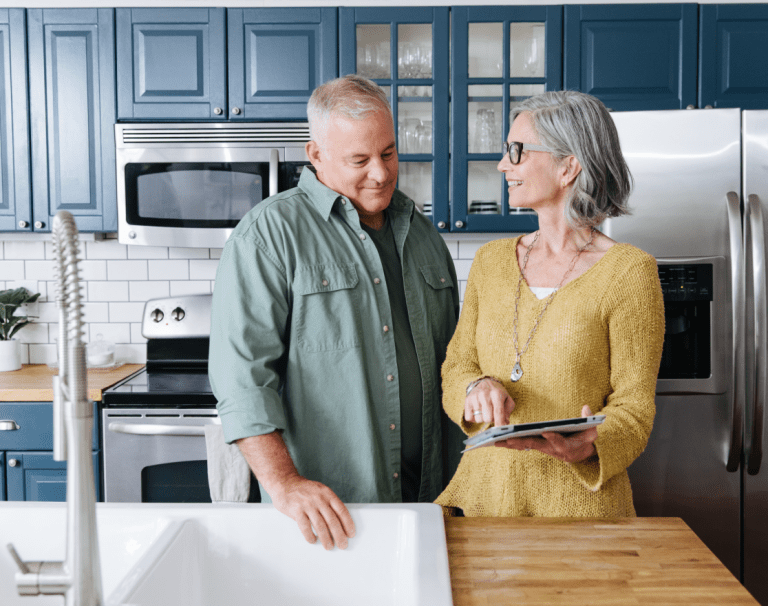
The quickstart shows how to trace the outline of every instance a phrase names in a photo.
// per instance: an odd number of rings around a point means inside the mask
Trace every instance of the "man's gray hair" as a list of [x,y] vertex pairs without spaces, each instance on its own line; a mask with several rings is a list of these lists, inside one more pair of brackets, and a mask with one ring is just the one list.
[[620,148],[618,133],[610,114],[602,102],[593,96],[575,91],[556,91],[545,93],[528,98],[512,109],[510,116],[510,125],[520,113],[528,112],[542,144],[554,150],[553,157],[557,162],[573,155],[579,162],[582,169],[574,182],[565,211],[567,220],[573,225],[581,227],[596,226],[607,218],[630,214],[627,201],[632,188],[632,177]]
[[358,75],[350,74],[324,83],[314,90],[308,102],[307,110],[311,139],[321,144],[326,124],[332,115],[338,115],[357,120],[363,119],[369,114],[385,110],[392,119],[392,111],[385,91],[373,81]]

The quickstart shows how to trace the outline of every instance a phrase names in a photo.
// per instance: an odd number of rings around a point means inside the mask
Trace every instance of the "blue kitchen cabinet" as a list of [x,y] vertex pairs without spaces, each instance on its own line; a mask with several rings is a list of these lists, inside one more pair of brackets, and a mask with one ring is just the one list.
[[563,8],[558,6],[453,7],[451,52],[452,128],[451,169],[452,175],[451,232],[528,232],[536,229],[538,224],[535,214],[527,209],[509,209],[507,186],[503,175],[495,169],[502,156],[502,145],[509,129],[509,111],[516,103],[535,94],[562,88],[562,49]]
[[449,15],[447,7],[409,8],[339,8],[339,50],[341,75],[355,73],[374,79],[389,95],[397,131],[399,161],[399,188],[415,201],[418,209],[431,217],[440,231],[448,231],[450,217],[449,200]]
[[313,90],[319,85],[337,76],[337,8],[273,8],[227,9],[229,91],[229,118],[243,120],[267,119],[306,120],[306,105]]
[[[23,500],[62,501],[66,499],[66,462],[53,461],[53,407],[51,402],[0,402],[0,486],[3,500]],[[100,441],[98,406],[94,402],[94,426],[92,436],[92,453],[94,464],[94,477],[97,499],[101,500],[101,486]]]
[[118,120],[279,120],[306,119],[306,103],[314,87],[337,75],[337,12],[335,8],[300,8],[248,9],[196,8],[131,9],[117,9],[117,77]]
[[29,61],[29,102],[31,121],[32,195],[34,231],[50,232],[53,217],[59,210],[68,210],[74,217],[80,231],[117,231],[114,128],[115,112],[114,10],[110,9],[29,9],[27,13]]
[[564,48],[564,88],[580,90],[598,97],[608,107],[615,111],[639,110],[682,109],[696,104],[697,47],[698,8],[696,4],[595,5],[565,5]]
[[699,64],[699,107],[736,107],[746,109],[768,109],[768,4],[742,4],[722,5],[700,5]]
[[28,124],[26,71],[27,67],[25,31],[26,16],[24,9],[0,9],[0,231],[31,230],[31,187]]
[[118,119],[125,120],[157,119],[164,120],[227,119],[225,8],[117,8],[116,13],[117,45],[117,89]]

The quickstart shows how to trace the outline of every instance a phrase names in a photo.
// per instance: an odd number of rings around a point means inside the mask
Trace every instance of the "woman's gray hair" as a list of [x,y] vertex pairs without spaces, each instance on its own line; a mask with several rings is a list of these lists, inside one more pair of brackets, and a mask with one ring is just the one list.
[[573,155],[579,162],[582,169],[574,182],[565,211],[566,217],[570,224],[580,227],[596,226],[608,217],[615,217],[630,213],[627,202],[632,186],[632,177],[621,151],[617,129],[608,111],[601,101],[593,96],[575,91],[557,91],[545,93],[528,98],[512,109],[510,116],[510,125],[520,113],[528,113],[542,144],[553,150],[553,157],[557,162]]
[[393,117],[391,107],[385,91],[373,81],[358,75],[350,74],[324,83],[314,90],[308,102],[307,111],[311,139],[321,145],[325,132],[325,126],[332,115],[339,115],[357,120],[363,119],[369,114],[385,110],[389,116]]

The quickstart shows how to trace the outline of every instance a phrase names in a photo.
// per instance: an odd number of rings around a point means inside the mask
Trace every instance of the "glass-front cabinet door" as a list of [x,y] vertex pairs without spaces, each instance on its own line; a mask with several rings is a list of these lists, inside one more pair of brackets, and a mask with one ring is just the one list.
[[537,228],[537,217],[531,210],[509,208],[507,189],[503,174],[495,169],[502,156],[502,144],[510,128],[509,113],[516,103],[534,94],[562,88],[562,6],[523,7],[509,6],[504,7],[453,7],[452,12],[452,153],[451,168],[453,183],[451,214],[451,232],[527,232]]
[[371,78],[388,92],[394,116],[400,165],[398,187],[414,201],[419,211],[430,217],[440,231],[449,231],[449,207],[449,20],[447,7],[401,8],[340,8],[340,75],[355,73]]

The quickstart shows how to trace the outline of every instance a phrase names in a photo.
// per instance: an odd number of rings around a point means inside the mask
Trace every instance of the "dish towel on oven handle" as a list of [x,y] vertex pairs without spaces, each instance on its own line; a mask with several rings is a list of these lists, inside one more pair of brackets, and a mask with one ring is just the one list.
[[209,486],[212,503],[243,503],[248,502],[250,487],[250,468],[236,444],[229,445],[225,441],[221,424],[209,424],[204,426],[207,454],[207,466]]

